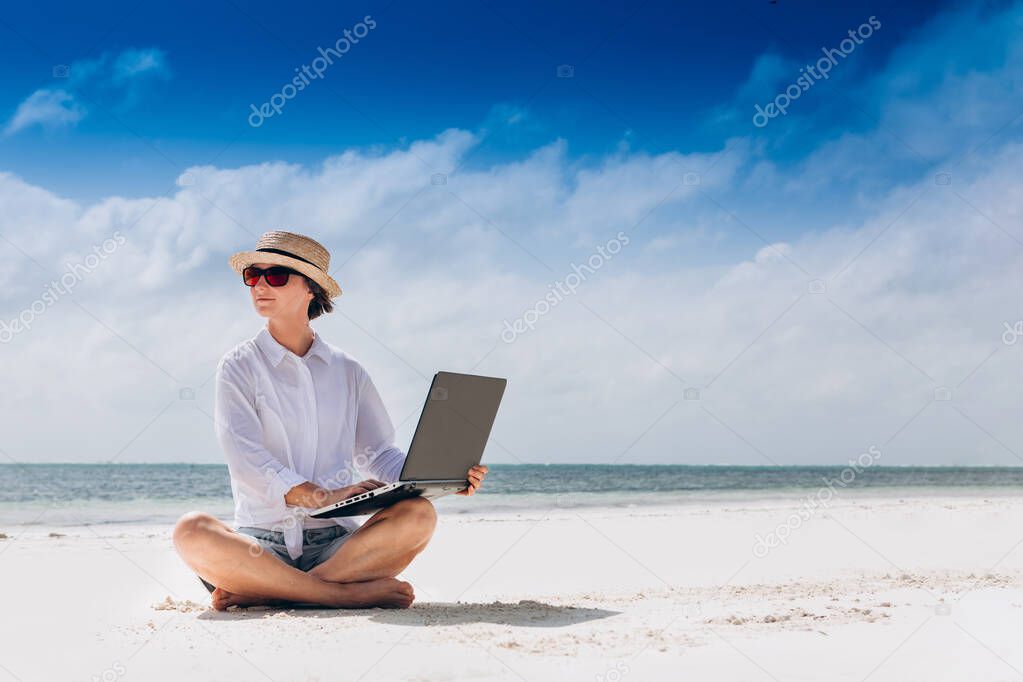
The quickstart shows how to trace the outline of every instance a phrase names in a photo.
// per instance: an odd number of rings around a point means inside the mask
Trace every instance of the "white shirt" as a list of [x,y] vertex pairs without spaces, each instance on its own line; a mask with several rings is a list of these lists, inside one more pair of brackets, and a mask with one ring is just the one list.
[[379,394],[365,369],[351,356],[322,340],[318,333],[305,356],[298,356],[275,340],[265,325],[256,336],[239,344],[221,358],[216,373],[214,418],[217,436],[227,459],[235,505],[235,524],[283,531],[289,555],[294,559],[302,554],[302,528],[341,525],[353,530],[361,524],[350,517],[317,520],[307,516],[308,509],[286,505],[284,496],[291,488],[308,480],[326,489],[338,489],[371,477],[386,482],[397,482],[406,454],[393,444],[395,430]]

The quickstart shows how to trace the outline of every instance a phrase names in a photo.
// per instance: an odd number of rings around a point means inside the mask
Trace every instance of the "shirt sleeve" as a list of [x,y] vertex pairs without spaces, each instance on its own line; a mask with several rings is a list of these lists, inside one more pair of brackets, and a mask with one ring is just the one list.
[[394,444],[395,430],[381,398],[372,380],[364,370],[360,374],[359,402],[356,426],[354,462],[357,469],[363,474],[387,483],[398,481],[407,454]]
[[288,512],[284,496],[290,489],[306,480],[265,448],[262,439],[262,426],[242,371],[236,364],[221,359],[216,375],[214,417],[217,436],[226,457],[232,481],[246,498],[261,500],[265,509],[276,511],[280,519]]

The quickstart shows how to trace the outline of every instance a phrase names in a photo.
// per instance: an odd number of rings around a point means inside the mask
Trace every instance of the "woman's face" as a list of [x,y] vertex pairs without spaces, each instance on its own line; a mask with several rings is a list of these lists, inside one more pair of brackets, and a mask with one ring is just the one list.
[[[278,287],[271,287],[266,281],[265,276],[261,276],[255,285],[249,288],[255,310],[262,316],[269,318],[282,316],[286,317],[299,316],[307,313],[309,304],[313,297],[307,286],[304,277],[295,271],[289,278],[286,285]],[[265,269],[276,266],[270,263],[253,263],[254,267]]]

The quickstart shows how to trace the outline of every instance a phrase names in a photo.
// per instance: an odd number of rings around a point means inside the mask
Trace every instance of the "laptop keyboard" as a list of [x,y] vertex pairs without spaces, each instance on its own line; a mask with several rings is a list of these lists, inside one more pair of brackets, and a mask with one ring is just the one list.
[[350,498],[345,499],[338,504],[338,507],[343,506],[371,498],[378,494],[384,493],[399,487],[399,483],[393,483]]

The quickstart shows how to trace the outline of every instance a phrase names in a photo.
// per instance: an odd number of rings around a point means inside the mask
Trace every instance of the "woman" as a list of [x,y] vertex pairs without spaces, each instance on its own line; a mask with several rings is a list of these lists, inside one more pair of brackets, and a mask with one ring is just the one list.
[[[344,608],[409,607],[415,598],[412,586],[395,578],[423,550],[432,536],[437,516],[429,499],[408,498],[376,513],[360,527],[352,518],[314,519],[304,515],[308,509],[324,506],[397,480],[406,454],[394,445],[394,427],[370,377],[355,359],[324,341],[308,322],[330,311],[341,289],[328,273],[330,256],[323,246],[307,236],[275,230],[260,237],[255,250],[237,253],[228,261],[249,288],[254,308],[268,322],[254,338],[244,341],[223,356],[216,370],[215,429],[228,463],[235,506],[235,529],[206,513],[190,512],[177,521],[173,535],[175,548],[212,593],[212,605],[220,611],[234,605],[302,603]],[[460,494],[474,494],[488,470],[480,464],[467,472],[468,488]]]

